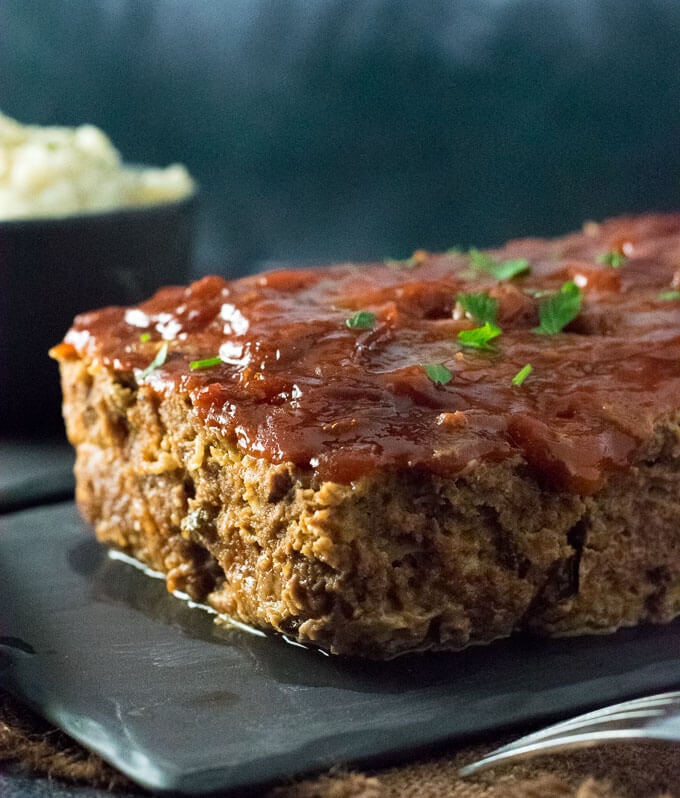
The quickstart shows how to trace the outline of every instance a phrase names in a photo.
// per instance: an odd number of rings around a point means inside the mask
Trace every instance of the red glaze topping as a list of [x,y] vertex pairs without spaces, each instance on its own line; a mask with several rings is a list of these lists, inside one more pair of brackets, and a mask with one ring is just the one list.
[[[527,258],[531,271],[502,282],[472,266],[467,254],[428,255],[423,252],[404,264],[344,265],[323,269],[273,272],[229,282],[209,276],[186,288],[167,287],[137,308],[109,308],[79,316],[64,340],[80,354],[123,372],[149,367],[164,340],[169,343],[165,362],[143,379],[152,391],[186,393],[201,420],[250,454],[317,470],[319,477],[346,483],[380,468],[420,468],[452,476],[476,461],[497,462],[519,455],[542,483],[582,495],[599,491],[610,472],[629,466],[656,423],[680,410],[680,300],[659,296],[680,287],[680,215],[625,218],[585,226],[583,232],[555,240],[520,239],[490,253],[496,260]],[[497,325],[503,330],[490,351],[464,348],[456,334],[480,324],[461,313],[456,296],[484,291],[498,301]],[[555,292],[571,279],[582,289],[582,311],[561,333],[536,335],[541,292]],[[453,377],[444,385],[431,381],[422,364],[444,364]],[[376,316],[371,329],[349,329],[345,321],[360,310]],[[512,378],[528,362],[534,369],[521,385],[513,385]],[[221,355],[222,363],[192,370],[189,363]],[[603,261],[611,251],[626,256],[618,268]]]

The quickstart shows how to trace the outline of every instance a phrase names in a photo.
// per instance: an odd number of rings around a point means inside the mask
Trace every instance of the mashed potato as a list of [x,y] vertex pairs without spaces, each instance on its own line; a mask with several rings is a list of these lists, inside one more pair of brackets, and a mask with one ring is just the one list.
[[132,168],[123,164],[120,155],[106,135],[91,124],[75,128],[23,125],[0,113],[0,219],[4,220],[37,217],[55,217],[173,201],[188,195],[195,188],[192,179],[184,166],[177,164],[164,168]]

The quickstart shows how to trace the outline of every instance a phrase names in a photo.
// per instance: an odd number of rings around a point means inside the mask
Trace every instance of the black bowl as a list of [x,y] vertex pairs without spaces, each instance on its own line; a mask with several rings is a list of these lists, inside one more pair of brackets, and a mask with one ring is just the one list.
[[0,431],[4,434],[35,435],[58,434],[63,428],[57,365],[48,357],[48,349],[60,341],[78,313],[105,306],[137,304],[163,285],[185,283],[189,278],[196,194],[180,200],[161,204],[58,218],[0,221]]

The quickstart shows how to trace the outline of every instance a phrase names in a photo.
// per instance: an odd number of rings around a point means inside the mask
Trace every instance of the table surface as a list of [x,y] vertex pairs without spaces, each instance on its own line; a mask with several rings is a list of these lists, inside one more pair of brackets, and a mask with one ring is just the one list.
[[[16,768],[0,774],[0,795],[4,798],[112,798],[111,792],[83,786],[72,786],[58,783],[47,778],[23,774]],[[117,798],[123,798],[122,793],[116,793]]]

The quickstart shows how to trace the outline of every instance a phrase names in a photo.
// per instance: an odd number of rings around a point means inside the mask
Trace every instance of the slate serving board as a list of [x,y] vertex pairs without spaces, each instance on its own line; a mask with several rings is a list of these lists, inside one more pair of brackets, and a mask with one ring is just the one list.
[[75,484],[73,473],[74,451],[64,440],[45,441],[0,438],[0,514],[69,498],[73,495]]
[[570,714],[592,706],[680,685],[680,624],[627,630],[615,635],[546,641],[519,638],[454,654],[411,656],[381,664],[338,659],[292,645],[277,637],[259,637],[243,631],[216,626],[213,616],[166,593],[163,583],[127,563],[112,559],[94,540],[70,501],[8,515],[0,519],[0,683],[144,787],[196,794],[254,786],[339,763],[407,755],[445,740],[458,740]]

